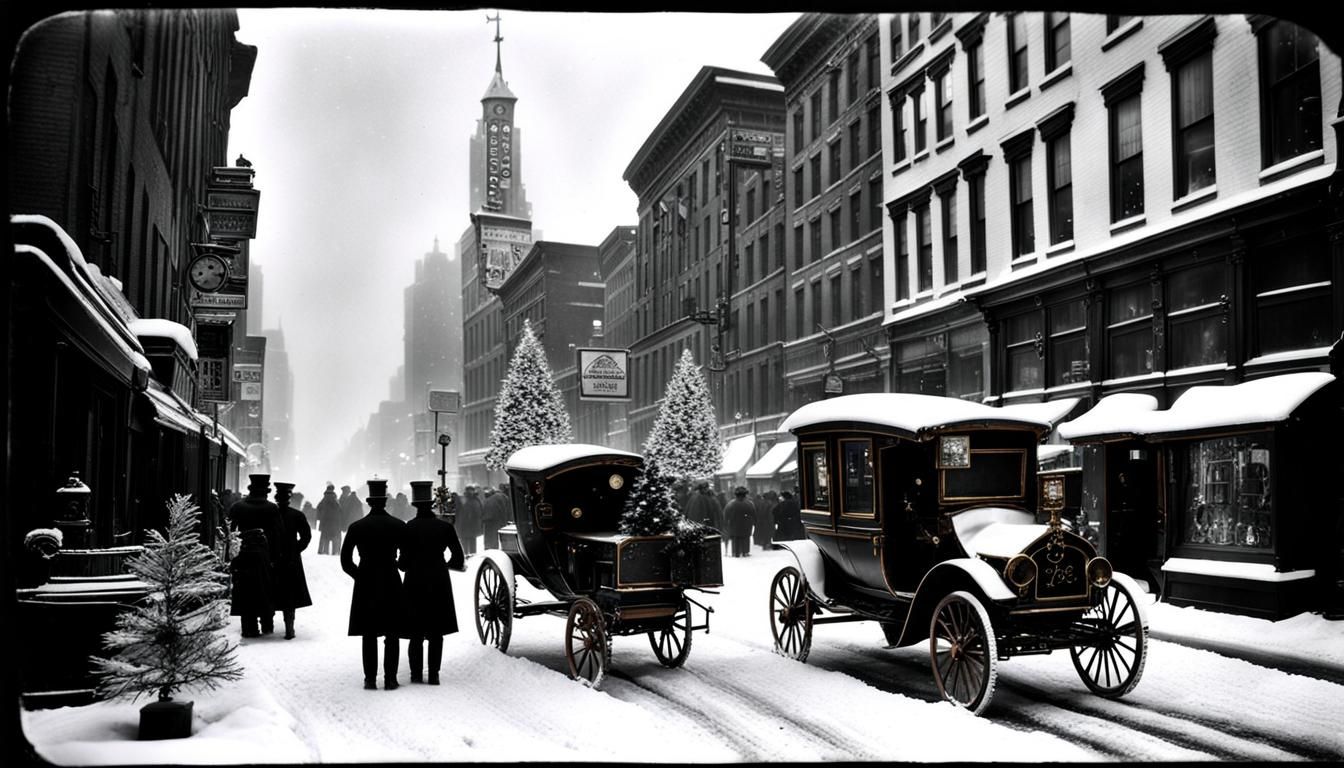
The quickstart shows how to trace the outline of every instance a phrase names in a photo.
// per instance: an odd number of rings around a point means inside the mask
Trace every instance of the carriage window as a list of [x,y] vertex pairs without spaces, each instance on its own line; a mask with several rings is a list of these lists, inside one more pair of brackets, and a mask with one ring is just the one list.
[[1270,451],[1266,444],[1245,436],[1200,441],[1186,448],[1186,478],[1184,506],[1186,513],[1183,537],[1185,543],[1211,546],[1272,549],[1270,477]]
[[941,496],[943,501],[1022,498],[1025,492],[1025,452],[1018,450],[986,449],[970,451],[970,466],[963,469],[941,469]]
[[873,474],[871,442],[865,439],[841,441],[841,449],[844,489],[843,514],[870,517],[874,514]]
[[805,474],[805,495],[804,508],[826,510],[830,509],[829,484],[829,475],[825,447],[822,443],[814,446],[804,446],[802,450],[802,470]]

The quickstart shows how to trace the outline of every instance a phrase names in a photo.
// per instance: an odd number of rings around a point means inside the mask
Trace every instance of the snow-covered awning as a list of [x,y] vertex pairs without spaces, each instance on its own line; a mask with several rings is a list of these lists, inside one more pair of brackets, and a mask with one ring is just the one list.
[[1037,459],[1038,463],[1049,461],[1073,450],[1073,445],[1065,445],[1048,444],[1038,446],[1037,451]]
[[720,468],[716,473],[716,476],[735,475],[744,468],[754,452],[756,439],[754,433],[733,438],[726,444]]
[[1333,375],[1322,372],[1299,372],[1267,377],[1229,386],[1195,386],[1184,392],[1167,410],[1159,410],[1154,396],[1135,393],[1120,393],[1104,397],[1090,411],[1059,427],[1059,435],[1074,442],[1095,442],[1109,438],[1132,437],[1160,437],[1205,430],[1263,426],[1283,422],[1309,397],[1335,380]]
[[979,424],[1014,425],[1044,429],[1051,427],[1051,423],[1030,413],[1005,407],[997,407],[950,397],[903,393],[865,393],[832,398],[806,404],[788,416],[779,429],[795,430],[805,427],[830,423],[860,424],[894,428],[913,434],[942,427]]
[[625,451],[591,444],[568,443],[563,444],[527,446],[514,452],[506,462],[506,469],[518,471],[543,471],[577,459],[604,457],[617,457],[641,459],[639,455]]
[[141,318],[130,321],[129,326],[131,331],[137,338],[146,337],[168,338],[174,341],[178,346],[184,350],[190,359],[197,360],[198,354],[197,347],[189,329],[185,326],[174,321],[160,318]]
[[774,477],[784,463],[794,456],[796,448],[796,441],[789,441],[775,444],[757,461],[747,468],[745,474],[746,478],[765,479]]
[[785,463],[779,470],[777,474],[784,475],[796,472],[797,468],[797,460],[794,458]]
[[1042,402],[1020,403],[1001,406],[1001,410],[1016,414],[1023,417],[1048,423],[1053,427],[1070,414],[1081,400],[1077,396]]
[[169,392],[165,390],[156,382],[152,382],[144,393],[155,410],[155,421],[185,434],[199,434],[203,425],[195,411],[187,407]]

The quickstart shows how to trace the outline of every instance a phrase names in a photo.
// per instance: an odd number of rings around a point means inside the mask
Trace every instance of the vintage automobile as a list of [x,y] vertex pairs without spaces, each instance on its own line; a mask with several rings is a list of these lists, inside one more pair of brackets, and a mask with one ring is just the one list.
[[[807,539],[780,543],[796,560],[776,573],[770,588],[769,614],[776,652],[803,662],[808,657],[815,625],[860,620],[878,621],[891,648],[928,641],[933,677],[943,697],[978,714],[988,706],[994,691],[999,660],[1066,649],[1087,688],[1112,699],[1134,689],[1146,661],[1147,621],[1138,586],[1128,575],[1117,573],[1093,545],[1060,524],[1064,498],[1060,477],[1044,479],[1039,501],[1035,478],[1036,448],[1050,424],[1008,409],[930,395],[878,393],[843,396],[807,404],[787,417],[780,427],[796,435],[801,508]],[[1051,514],[1047,523],[1036,523],[1037,503]]]
[[[639,455],[595,445],[567,444],[524,447],[512,454],[505,467],[510,479],[513,522],[500,529],[500,550],[485,550],[474,581],[476,627],[482,643],[504,651],[508,648],[514,618],[546,614],[566,617],[565,653],[570,677],[597,688],[609,667],[612,636],[646,633],[656,658],[666,667],[682,666],[690,653],[693,630],[707,630],[710,608],[686,596],[687,589],[705,590],[722,585],[721,536],[714,530],[693,546],[679,546],[672,535],[634,536],[618,532],[625,501],[644,463]],[[517,595],[515,576],[521,575],[534,587],[549,593],[553,600],[531,601]],[[693,606],[703,612],[703,620],[696,624]]]

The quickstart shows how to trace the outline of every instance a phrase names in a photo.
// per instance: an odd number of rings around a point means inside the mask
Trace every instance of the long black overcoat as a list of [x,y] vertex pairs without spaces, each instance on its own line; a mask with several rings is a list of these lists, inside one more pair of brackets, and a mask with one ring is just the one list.
[[735,498],[724,507],[723,516],[730,536],[735,537],[750,536],[754,525],[755,517],[755,508],[751,503],[743,498]]
[[782,498],[774,509],[775,527],[774,540],[798,540],[807,538],[801,520],[800,507],[797,498]]
[[717,527],[716,513],[714,500],[707,494],[695,490],[688,498],[685,513],[690,520],[708,526]]
[[[352,595],[348,635],[403,636],[406,610],[402,584],[397,565],[398,553],[406,523],[388,514],[386,510],[376,508],[367,515],[351,524],[346,532],[341,551],[342,569],[355,580]],[[358,549],[359,563],[355,563],[354,554]]]
[[240,548],[229,563],[229,570],[231,578],[230,605],[230,614],[234,616],[272,616],[275,610],[273,574],[266,543],[256,529],[247,529],[248,533],[241,538]]
[[473,538],[481,534],[483,529],[483,503],[479,494],[469,494],[461,497],[460,503],[457,513],[457,522],[458,532],[462,537]]
[[[453,525],[429,511],[418,514],[405,524],[398,566],[405,574],[403,586],[407,608],[405,636],[440,636],[457,632],[458,627],[449,569],[463,570],[465,557]],[[446,549],[451,555],[445,563],[444,554]]]
[[285,558],[286,551],[283,545],[284,526],[278,506],[264,496],[255,496],[249,495],[234,504],[230,509],[228,515],[231,525],[240,532],[259,527],[266,536],[270,562],[273,566]]
[[317,516],[318,526],[322,534],[328,538],[334,538],[331,534],[338,533],[344,526],[341,508],[334,491],[326,491],[317,507]]
[[284,525],[283,544],[287,555],[275,568],[276,596],[276,608],[283,610],[290,610],[313,605],[306,581],[306,576],[300,553],[308,547],[312,538],[311,528],[304,513],[289,507],[281,511],[282,521]]

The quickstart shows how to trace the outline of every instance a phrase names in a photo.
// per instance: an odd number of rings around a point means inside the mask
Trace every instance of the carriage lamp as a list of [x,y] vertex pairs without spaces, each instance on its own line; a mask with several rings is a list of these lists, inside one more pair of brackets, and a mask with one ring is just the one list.
[[969,435],[942,435],[940,439],[937,467],[941,469],[966,468],[970,467],[969,440]]
[[575,519],[580,519],[583,515],[583,510],[578,507],[573,507],[570,511],[571,517]]
[[1025,590],[1028,585],[1036,578],[1038,570],[1036,565],[1032,558],[1024,554],[1018,554],[1008,561],[1004,571],[1004,577],[1021,591]]
[[530,483],[530,490],[533,496],[540,498],[542,496],[542,492],[544,488],[544,483],[540,480],[535,480]]
[[1096,588],[1102,588],[1106,586],[1111,582],[1113,574],[1113,570],[1111,565],[1107,559],[1103,557],[1096,557],[1089,561],[1086,567],[1086,572],[1089,583]]
[[618,490],[622,488],[624,483],[623,477],[620,474],[612,473],[608,479],[609,487],[614,490]]

